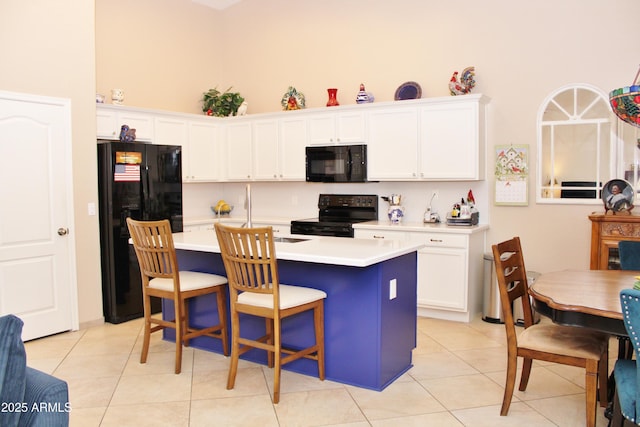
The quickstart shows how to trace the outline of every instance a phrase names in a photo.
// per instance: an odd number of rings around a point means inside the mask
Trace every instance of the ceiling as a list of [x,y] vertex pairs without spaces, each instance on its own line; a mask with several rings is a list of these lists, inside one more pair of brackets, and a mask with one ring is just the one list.
[[241,1],[242,0],[192,0],[193,2],[201,4],[218,10],[222,10],[227,8]]

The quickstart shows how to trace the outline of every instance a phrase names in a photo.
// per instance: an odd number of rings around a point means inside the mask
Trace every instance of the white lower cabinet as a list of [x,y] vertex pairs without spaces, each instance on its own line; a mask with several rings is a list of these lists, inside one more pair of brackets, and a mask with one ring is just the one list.
[[483,271],[483,252],[486,226],[466,232],[442,232],[390,230],[383,227],[379,229],[358,229],[356,224],[355,238],[369,238],[402,240],[409,239],[423,243],[425,246],[418,251],[417,262],[417,311],[419,316],[458,321],[468,322],[477,314],[481,312]]
[[418,306],[465,312],[468,305],[466,288],[467,280],[467,247],[457,248],[441,247],[428,245],[418,252]]

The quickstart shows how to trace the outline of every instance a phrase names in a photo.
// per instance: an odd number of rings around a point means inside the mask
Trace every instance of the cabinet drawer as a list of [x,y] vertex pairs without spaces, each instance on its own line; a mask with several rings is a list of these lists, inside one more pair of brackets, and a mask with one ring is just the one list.
[[381,230],[357,230],[357,228],[354,232],[354,238],[378,239],[399,240],[406,240],[408,237],[406,232],[399,231]]
[[466,248],[468,244],[466,235],[461,235],[438,233],[414,233],[412,236],[412,241],[417,239],[428,247],[441,247],[462,248]]

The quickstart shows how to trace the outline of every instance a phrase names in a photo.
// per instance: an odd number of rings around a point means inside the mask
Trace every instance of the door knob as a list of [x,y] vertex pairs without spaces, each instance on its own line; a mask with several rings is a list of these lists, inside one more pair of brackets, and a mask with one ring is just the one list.
[[62,227],[57,230],[58,235],[62,236],[67,235],[69,231],[68,228],[64,228]]

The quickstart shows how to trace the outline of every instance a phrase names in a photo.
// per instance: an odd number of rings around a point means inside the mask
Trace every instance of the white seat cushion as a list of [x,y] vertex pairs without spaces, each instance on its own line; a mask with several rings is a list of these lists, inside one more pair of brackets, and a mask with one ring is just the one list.
[[606,348],[608,340],[607,336],[603,334],[583,328],[575,327],[562,326],[551,324],[537,324],[525,329],[518,337],[518,345],[519,347],[560,354],[598,360],[602,351]]
[[[280,302],[280,309],[286,309],[326,298],[327,294],[323,291],[311,288],[287,285],[280,284],[279,288]],[[250,292],[244,292],[238,295],[238,303],[267,308],[273,308],[273,298],[271,294],[261,294]]]
[[[181,291],[188,291],[226,284],[227,282],[227,278],[223,276],[207,273],[188,271],[180,271],[179,274]],[[173,291],[173,280],[166,278],[155,278],[149,281],[149,286],[155,289],[167,291]]]

